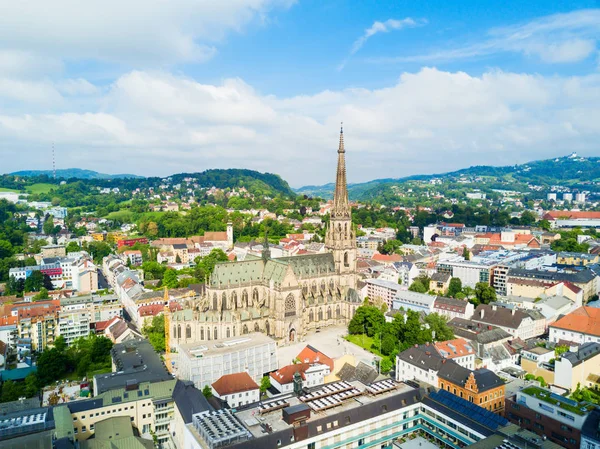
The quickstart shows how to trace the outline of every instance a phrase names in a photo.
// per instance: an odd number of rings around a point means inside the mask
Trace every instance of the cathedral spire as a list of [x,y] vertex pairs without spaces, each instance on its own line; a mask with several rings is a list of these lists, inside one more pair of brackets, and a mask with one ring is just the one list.
[[340,131],[340,136],[338,152],[337,170],[333,209],[332,214],[332,218],[346,218],[350,216],[350,209],[348,199],[348,195],[346,177],[345,150],[343,136],[343,122]]
[[271,253],[269,248],[268,233],[265,229],[265,236],[263,245],[262,258],[265,263],[271,258]]

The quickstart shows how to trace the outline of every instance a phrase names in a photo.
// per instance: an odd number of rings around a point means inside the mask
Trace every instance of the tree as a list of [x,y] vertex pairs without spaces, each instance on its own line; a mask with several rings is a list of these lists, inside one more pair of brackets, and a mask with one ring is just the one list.
[[173,269],[168,268],[165,272],[162,282],[162,286],[169,288],[177,288],[178,286],[178,278],[177,271]]
[[436,341],[444,341],[451,340],[455,338],[452,328],[448,326],[446,317],[442,316],[437,313],[431,313],[426,316],[424,320],[429,327],[429,329],[432,333],[432,339]]
[[463,258],[467,261],[470,260],[470,253],[467,247],[464,247],[463,250],[463,255],[462,253]]
[[526,226],[530,226],[536,222],[537,218],[535,214],[533,212],[526,210],[521,214],[520,223],[522,225]]
[[150,325],[145,325],[142,329],[142,333],[146,336],[156,352],[164,352],[166,348],[165,347],[165,318],[163,314],[153,317],[152,321]]
[[539,221],[538,226],[542,229],[546,231],[550,231],[551,227],[551,225],[549,221],[545,219]]
[[209,399],[213,397],[213,393],[211,387],[208,385],[207,385],[203,388],[202,393],[206,399]]
[[390,371],[393,367],[394,366],[394,362],[388,357],[384,357],[381,361],[380,365],[380,369],[382,373],[386,373]]
[[142,263],[141,267],[144,272],[144,278],[150,280],[159,280],[163,278],[166,268],[167,267],[154,261],[147,261]]
[[39,292],[42,288],[46,288],[48,290],[53,289],[52,281],[48,275],[38,270],[34,270],[26,279],[24,285],[24,292]]
[[8,380],[2,384],[2,393],[0,397],[1,402],[8,402],[15,401],[19,399],[19,397],[24,396],[25,392],[24,385],[11,380]]
[[79,252],[81,249],[78,243],[74,241],[72,241],[68,243],[66,247],[66,253],[77,252]]
[[261,393],[265,393],[271,386],[270,376],[263,376],[261,380],[260,387],[260,391]]
[[371,337],[380,332],[385,322],[385,318],[381,310],[374,306],[367,305],[358,307],[353,317],[348,326],[348,332],[351,334],[366,334]]
[[452,277],[450,281],[448,291],[447,293],[449,297],[456,297],[457,294],[462,291],[462,282],[460,278]]
[[54,342],[54,346],[56,350],[62,353],[66,350],[67,346],[66,341],[63,335],[61,335],[56,338]]
[[196,258],[197,265],[195,269],[195,277],[201,280],[203,280],[211,275],[214,270],[215,265],[220,262],[226,262],[229,260],[227,256],[223,250],[216,248],[211,251],[208,255],[202,258]]
[[494,288],[485,282],[478,282],[475,287],[475,296],[480,304],[488,304],[492,302],[496,301],[496,292]]
[[183,263],[182,262],[181,258],[178,253],[176,256],[176,263],[181,264],[179,263]]
[[43,230],[44,234],[49,235],[53,235],[57,233],[56,228],[54,224],[54,221],[52,216],[48,216],[43,225]]
[[382,339],[382,341],[380,351],[385,355],[389,355],[396,349],[397,345],[397,338],[394,337],[394,335],[387,333]]
[[94,241],[87,244],[87,250],[94,260],[95,264],[101,264],[103,258],[111,254],[112,250],[111,246],[104,242]]
[[13,246],[9,241],[5,240],[0,240],[0,259],[8,258],[9,257],[13,255]]
[[419,279],[415,279],[411,285],[409,286],[409,290],[414,292],[423,293],[427,293],[428,289]]
[[33,297],[33,301],[44,300],[49,299],[49,295],[48,290],[44,287],[42,287],[39,292],[38,294]]

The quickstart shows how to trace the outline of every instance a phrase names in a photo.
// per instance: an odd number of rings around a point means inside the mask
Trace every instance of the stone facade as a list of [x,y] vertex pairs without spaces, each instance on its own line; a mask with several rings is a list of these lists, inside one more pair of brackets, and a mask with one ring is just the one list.
[[234,337],[254,332],[262,332],[284,343],[302,338],[309,330],[334,325],[346,325],[361,302],[356,289],[356,269],[357,251],[355,230],[351,221],[351,210],[348,199],[346,180],[345,153],[342,131],[340,138],[335,194],[330,223],[326,235],[326,253],[279,258],[271,258],[267,242],[261,258],[249,256],[244,261],[218,264],[210,277],[205,294],[200,298],[186,302],[184,309],[173,313],[170,317],[170,346]]

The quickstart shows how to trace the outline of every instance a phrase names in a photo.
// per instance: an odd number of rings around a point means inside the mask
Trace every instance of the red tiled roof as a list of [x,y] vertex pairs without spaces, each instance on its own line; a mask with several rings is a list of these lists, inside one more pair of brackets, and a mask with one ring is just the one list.
[[333,371],[333,360],[329,357],[315,348],[310,345],[308,345],[298,354],[297,358],[303,363],[311,363],[309,364],[320,363],[329,366],[330,370]]
[[183,309],[182,305],[178,302],[174,301],[170,301],[168,305],[171,312],[177,311]]
[[153,304],[151,305],[145,305],[138,308],[138,313],[140,317],[151,316],[155,316],[159,314],[164,310],[164,306],[160,304]]
[[212,388],[221,396],[253,390],[259,389],[259,387],[250,376],[247,372],[242,372],[222,376],[212,384]]
[[600,219],[600,212],[596,211],[549,211],[544,214],[543,218],[547,220],[555,220],[560,218],[577,219]]
[[[461,338],[456,339],[434,343],[435,347],[440,353],[444,358],[451,359],[456,357],[460,357],[472,354],[474,354],[474,349],[465,339]],[[443,353],[440,351],[444,351]]]
[[568,281],[562,281],[563,285],[569,289],[573,292],[577,294],[578,293],[583,290],[574,284]]
[[204,241],[226,241],[228,240],[227,236],[227,232],[205,232],[204,237]]
[[600,308],[582,306],[550,325],[552,327],[596,336],[600,336]]
[[104,330],[110,326],[112,324],[120,318],[118,317],[113,317],[112,319],[104,321],[99,321],[95,323],[95,327],[96,333],[104,332]]
[[400,255],[396,254],[386,255],[377,253],[372,256],[372,260],[388,263],[398,262],[402,261],[402,257]]
[[305,375],[304,372],[311,366],[310,363],[300,363],[285,366],[274,372],[269,375],[274,379],[280,384],[286,384],[291,383],[296,372],[300,373],[303,379],[305,379]]

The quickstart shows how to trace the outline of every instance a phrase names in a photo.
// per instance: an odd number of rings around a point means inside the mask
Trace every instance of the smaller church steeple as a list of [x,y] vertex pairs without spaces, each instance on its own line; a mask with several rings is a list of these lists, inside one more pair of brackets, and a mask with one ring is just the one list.
[[265,238],[264,240],[262,254],[262,258],[265,263],[271,258],[271,252],[269,248],[268,236],[268,232],[266,230],[265,232]]
[[331,213],[332,218],[350,218],[350,208],[348,198],[346,175],[345,152],[343,130],[343,122],[340,131],[340,135],[338,153],[338,158],[336,180],[334,195],[334,200],[332,214]]

